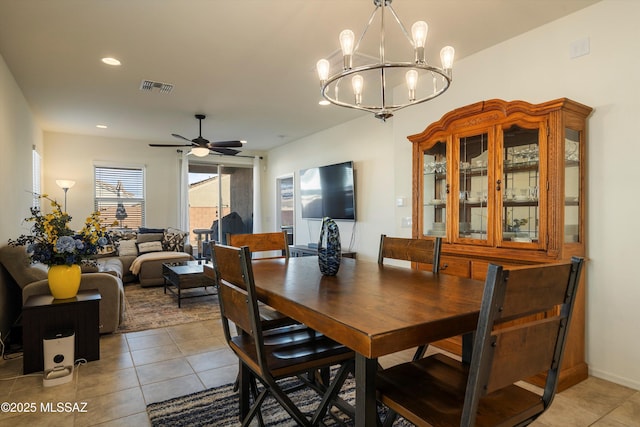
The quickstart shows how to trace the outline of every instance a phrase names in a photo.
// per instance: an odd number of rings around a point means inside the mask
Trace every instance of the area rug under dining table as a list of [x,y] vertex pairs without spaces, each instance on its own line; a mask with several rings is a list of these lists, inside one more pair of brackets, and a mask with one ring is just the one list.
[[[238,419],[238,392],[233,390],[233,383],[148,405],[147,411],[152,427],[170,427],[187,426],[194,427],[217,426],[237,426],[241,425]],[[295,427],[296,423],[289,415],[275,400],[272,396],[268,396],[263,403],[261,408],[265,426],[282,427]],[[304,414],[312,414],[320,402],[320,398],[315,392],[308,388],[304,388],[288,394],[292,400]],[[353,405],[355,401],[355,380],[350,376],[345,382],[339,395],[346,402]],[[347,426],[353,425],[352,419],[340,412],[334,413]],[[393,425],[397,427],[408,427],[414,425],[399,417]],[[298,379],[287,379],[282,381],[282,385],[286,388],[297,385]],[[328,414],[323,421],[328,426],[340,425]],[[386,408],[378,408],[382,417],[386,412]]]
[[182,307],[178,307],[177,297],[169,292],[165,294],[163,286],[153,287],[142,287],[137,283],[125,285],[125,319],[116,332],[122,333],[173,326],[187,323],[220,318],[219,303],[213,287],[201,288],[192,290],[188,292],[201,293],[206,293],[206,296],[182,299]]

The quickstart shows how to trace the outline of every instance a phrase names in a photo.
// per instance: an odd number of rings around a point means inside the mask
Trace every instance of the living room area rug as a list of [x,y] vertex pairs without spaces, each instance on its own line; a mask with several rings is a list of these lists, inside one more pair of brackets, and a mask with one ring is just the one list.
[[139,283],[132,283],[124,286],[125,296],[125,319],[116,332],[123,333],[160,328],[194,322],[220,318],[218,299],[213,287],[193,289],[186,290],[190,294],[208,293],[206,296],[182,299],[181,303],[182,307],[178,308],[178,299],[168,291],[165,295],[163,286],[153,287],[141,287]]
[[[233,390],[233,383],[148,405],[147,411],[152,427],[187,426],[194,427],[217,426],[241,426],[238,417],[238,392]],[[264,401],[261,408],[265,426],[290,427],[298,425],[270,394]],[[308,388],[303,388],[288,394],[292,400],[304,414],[311,415],[320,402],[320,397],[312,390]],[[352,406],[355,402],[355,380],[350,375],[345,382],[339,395],[344,400]],[[334,413],[341,422],[338,422],[328,414],[323,421],[326,426],[334,426],[343,424],[350,427],[354,424],[352,419],[341,412]],[[399,416],[393,425],[397,427],[414,426]],[[288,388],[296,385],[300,381],[296,379],[287,379],[282,381],[282,386]],[[387,408],[379,407],[380,414],[383,418]]]

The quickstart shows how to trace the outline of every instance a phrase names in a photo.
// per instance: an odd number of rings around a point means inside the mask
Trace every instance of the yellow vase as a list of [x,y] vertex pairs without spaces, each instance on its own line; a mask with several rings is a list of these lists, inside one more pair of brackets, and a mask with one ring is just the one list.
[[48,273],[48,281],[51,294],[53,295],[55,299],[66,299],[75,297],[77,295],[81,279],[81,266],[73,264],[75,265],[55,265],[50,267]]

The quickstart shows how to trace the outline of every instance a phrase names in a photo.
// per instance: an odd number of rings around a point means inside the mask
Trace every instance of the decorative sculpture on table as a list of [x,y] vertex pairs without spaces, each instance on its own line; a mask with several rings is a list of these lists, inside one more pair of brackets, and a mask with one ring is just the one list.
[[318,257],[319,267],[322,274],[332,276],[337,274],[341,260],[341,246],[339,230],[338,226],[333,219],[324,216],[322,223],[320,236],[318,244]]

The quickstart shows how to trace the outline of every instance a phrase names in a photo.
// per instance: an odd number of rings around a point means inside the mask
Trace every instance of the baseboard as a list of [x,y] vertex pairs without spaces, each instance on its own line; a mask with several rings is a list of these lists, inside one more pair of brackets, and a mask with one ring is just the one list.
[[637,390],[640,390],[640,382],[638,381],[631,380],[628,378],[622,377],[618,375],[612,374],[606,371],[590,368],[590,375],[608,381]]

